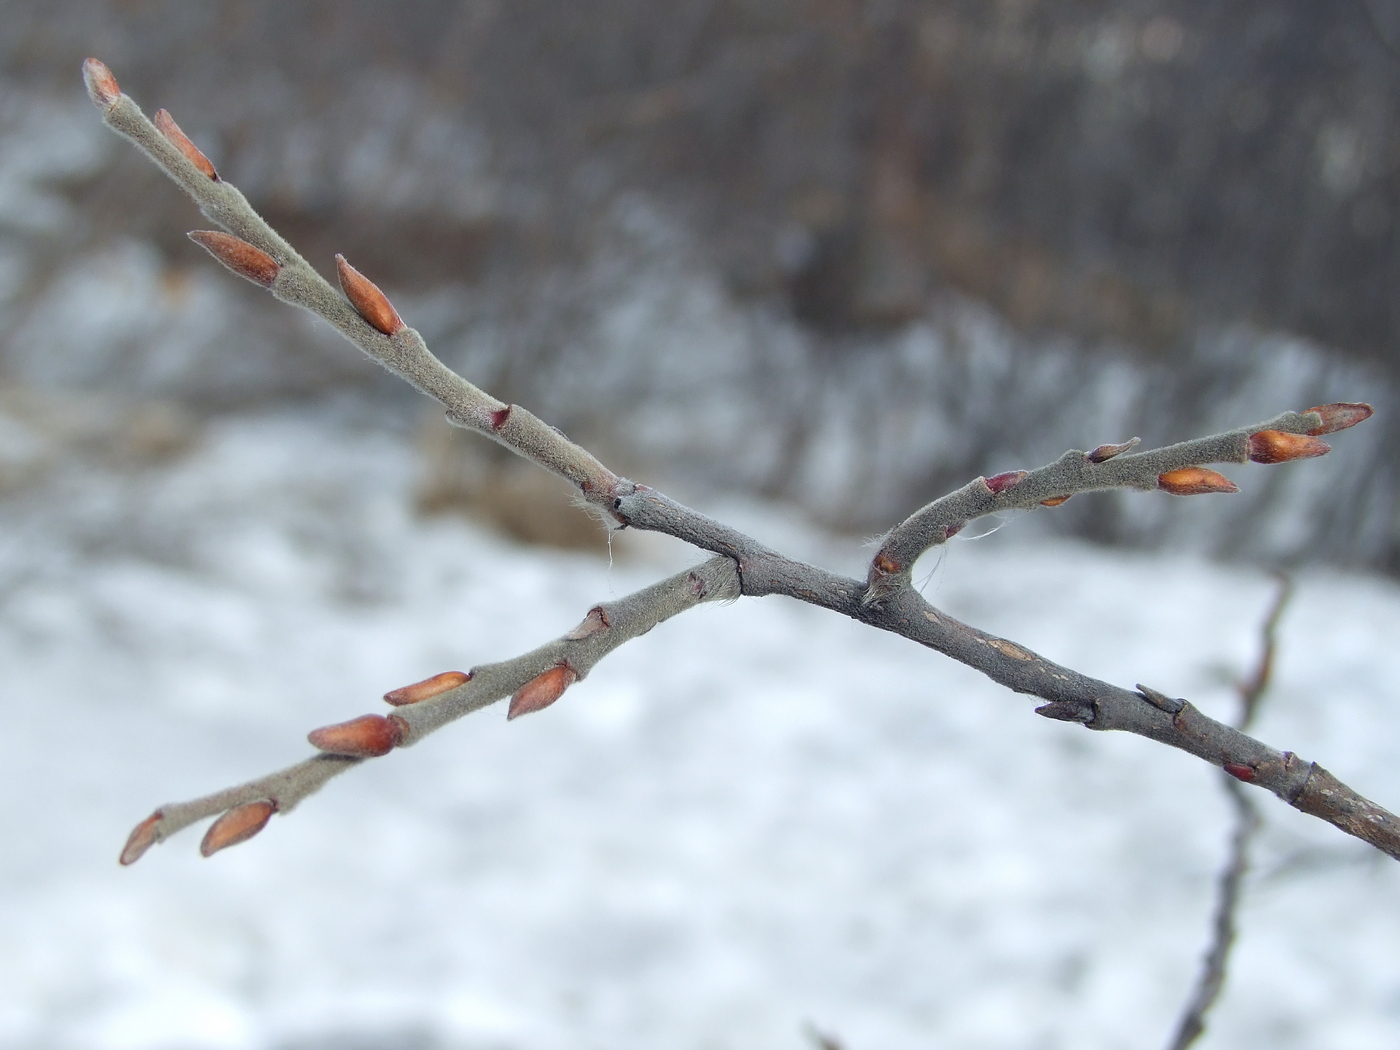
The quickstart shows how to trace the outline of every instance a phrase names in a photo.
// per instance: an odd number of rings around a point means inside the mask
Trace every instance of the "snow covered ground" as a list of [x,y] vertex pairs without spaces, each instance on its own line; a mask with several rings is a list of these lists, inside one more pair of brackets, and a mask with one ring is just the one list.
[[[408,511],[412,448],[394,436],[276,416],[215,426],[194,454],[161,472],[58,481],[37,511],[15,515],[0,546],[4,728],[0,742],[0,1046],[19,1048],[457,1048],[747,1050],[810,1047],[813,1027],[853,1050],[1154,1047],[1164,1044],[1198,965],[1229,823],[1217,772],[1158,745],[1041,720],[1028,703],[933,653],[795,603],[771,598],[695,610],[621,649],[549,711],[507,725],[500,705],[342,778],[249,843],[201,861],[192,829],[121,870],[114,859],[130,827],[158,803],[202,793],[300,759],[309,728],[381,708],[380,693],[433,673],[512,655],[570,628],[595,600],[630,591],[699,556],[658,538],[619,536],[614,560],[519,547],[457,520],[417,521]],[[1143,682],[1228,717],[1231,677],[1251,664],[1273,583],[1266,575],[1175,556],[1136,556],[1028,539],[1014,524],[988,539],[954,543],[926,586],[935,605],[1121,685]],[[1266,820],[1225,998],[1200,1046],[1362,1049],[1400,1046],[1400,865],[1262,795]],[[1283,623],[1281,660],[1258,734],[1319,761],[1380,802],[1400,805],[1400,590],[1386,582],[1317,571],[1305,576]],[[785,550],[854,572],[866,551],[810,530],[771,507],[705,505]]]

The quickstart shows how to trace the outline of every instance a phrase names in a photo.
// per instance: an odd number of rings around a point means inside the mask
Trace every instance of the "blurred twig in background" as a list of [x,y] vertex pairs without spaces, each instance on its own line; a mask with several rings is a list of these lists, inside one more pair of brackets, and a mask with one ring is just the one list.
[[[1234,822],[1227,859],[1220,874],[1210,942],[1194,989],[1188,1001],[1168,1050],[1187,1050],[1204,1032],[1207,1015],[1219,997],[1224,985],[1229,957],[1237,932],[1237,915],[1244,880],[1249,867],[1249,848],[1261,824],[1257,808],[1239,780],[1227,773],[1222,783],[1233,804]],[[1240,707],[1235,726],[1244,732],[1252,724],[1261,701],[1269,687],[1275,660],[1278,624],[1292,594],[1292,580],[1287,574],[1278,573],[1278,591],[1262,625],[1259,659],[1249,677],[1236,683]]]

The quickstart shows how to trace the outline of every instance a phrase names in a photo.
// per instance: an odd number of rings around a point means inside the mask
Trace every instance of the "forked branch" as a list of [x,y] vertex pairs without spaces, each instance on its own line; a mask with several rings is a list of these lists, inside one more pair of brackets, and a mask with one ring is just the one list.
[[918,555],[977,517],[1009,508],[1055,506],[1077,492],[1107,488],[1159,489],[1178,495],[1234,491],[1234,485],[1204,464],[1248,461],[1276,463],[1329,451],[1315,436],[1351,427],[1371,415],[1368,405],[1336,404],[1283,415],[1261,424],[1148,452],[1126,455],[1135,442],[1067,453],[1045,468],[978,479],[916,513],[886,536],[865,580],[846,578],[783,556],[742,533],[610,471],[596,458],[527,411],[494,398],[447,368],[403,321],[380,290],[339,256],[336,260],[343,297],[290,247],[218,173],[163,110],[152,124],[99,61],[89,59],[83,68],[90,93],[109,125],[145,151],[226,232],[200,231],[190,235],[231,270],[331,323],[363,352],[445,406],[450,421],[488,436],[570,481],[611,526],[665,532],[721,557],[616,602],[596,607],[574,633],[511,661],[438,677],[386,695],[397,710],[315,730],[310,739],[323,753],[292,768],[196,801],[162,807],[135,830],[121,858],[130,864],[155,842],[200,819],[221,814],[203,843],[206,854],[252,837],[275,812],[286,812],[328,780],[364,760],[410,744],[464,714],[510,694],[512,717],[547,707],[609,651],[666,618],[713,598],[779,594],[824,607],[944,653],[1012,689],[1047,701],[1036,712],[1098,730],[1126,730],[1189,752],[1400,858],[1400,820],[1347,788],[1319,766],[1277,750],[1150,688],[1123,689],[1059,666],[1019,645],[967,626],[929,605],[910,585],[909,571]]

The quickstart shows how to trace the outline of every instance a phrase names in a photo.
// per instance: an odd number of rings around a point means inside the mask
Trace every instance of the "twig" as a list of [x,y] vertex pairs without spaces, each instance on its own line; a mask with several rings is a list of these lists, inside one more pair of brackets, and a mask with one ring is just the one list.
[[1254,722],[1259,704],[1271,683],[1277,648],[1277,629],[1283,614],[1293,595],[1292,577],[1281,571],[1276,574],[1279,587],[1262,627],[1260,658],[1251,676],[1237,684],[1237,692],[1239,699],[1239,716],[1236,724],[1239,729],[1248,730]]
[[815,1050],[844,1050],[843,1044],[837,1037],[823,1031],[810,1021],[804,1021],[802,1028],[803,1033],[811,1043]]
[[[1261,825],[1257,808],[1238,780],[1226,777],[1224,786],[1232,802],[1235,818],[1228,858],[1219,876],[1211,942],[1204,957],[1194,990],[1188,1000],[1169,1050],[1187,1050],[1205,1030],[1205,1018],[1222,992],[1230,952],[1236,935],[1236,917],[1244,879],[1248,871],[1250,846]],[[1262,629],[1260,657],[1251,676],[1237,684],[1239,703],[1238,729],[1245,730],[1249,727],[1270,684],[1277,644],[1277,627],[1292,594],[1292,581],[1286,574],[1279,573],[1279,587]]]
[[[396,713],[380,721],[392,724],[395,738],[389,747],[410,745],[450,722],[508,696],[518,695],[532,683],[563,669],[569,683],[584,678],[598,661],[622,644],[650,630],[659,623],[702,602],[736,598],[740,592],[733,564],[728,558],[716,558],[616,601],[593,607],[573,631],[530,652],[510,660],[478,667],[438,690],[434,679],[420,685],[421,700],[413,695],[414,686],[388,694],[386,700],[398,704]],[[270,802],[272,812],[286,813],[333,778],[375,754],[322,754],[272,774],[193,801],[163,805],[136,829],[123,852],[123,863],[133,863],[149,847],[197,821],[249,804]],[[358,719],[346,726],[377,728],[378,724]]]
[[1235,821],[1228,859],[1219,877],[1216,904],[1212,924],[1212,938],[1195,985],[1168,1050],[1186,1050],[1205,1032],[1205,1017],[1217,1000],[1223,987],[1228,959],[1236,934],[1236,914],[1247,869],[1249,847],[1261,823],[1257,810],[1238,782],[1230,780],[1225,785],[1234,805]]
[[915,561],[922,553],[956,535],[970,522],[985,515],[1008,510],[1059,506],[1077,493],[1117,488],[1160,489],[1175,495],[1236,492],[1234,483],[1202,465],[1212,463],[1276,462],[1325,454],[1330,448],[1314,436],[1322,430],[1309,413],[1289,412],[1258,424],[1141,453],[1130,453],[1140,439],[1099,447],[1089,452],[1070,450],[1053,463],[1028,472],[1019,470],[977,479],[921,508],[885,536],[869,568],[867,601],[877,601],[892,590],[907,585]]
[[609,471],[596,458],[529,413],[485,394],[437,360],[379,289],[337,256],[343,299],[227,184],[163,111],[154,125],[121,90],[107,67],[89,58],[83,69],[90,93],[110,126],[136,143],[226,231],[191,235],[230,269],[329,322],[369,356],[445,406],[451,422],[478,431],[571,481],[610,523],[670,534],[723,557],[589,614],[578,637],[568,637],[511,661],[476,670],[463,685],[417,685],[387,695],[390,702],[412,701],[387,718],[371,715],[312,732],[311,741],[330,754],[193,803],[164,806],[135,830],[122,859],[129,861],[177,828],[231,806],[205,837],[206,853],[242,841],[325,782],[359,761],[414,742],[448,722],[512,692],[512,716],[545,707],[616,645],[700,601],[722,596],[780,594],[824,607],[944,653],[1014,690],[1047,700],[1036,713],[1095,729],[1131,731],[1193,754],[1400,858],[1400,820],[1343,785],[1319,766],[1265,745],[1179,701],[1142,686],[1131,692],[1062,667],[1016,644],[964,625],[929,605],[909,584],[909,568],[918,553],[955,532],[960,522],[1013,506],[1056,505],[1075,492],[1108,487],[1158,488],[1177,495],[1234,491],[1233,484],[1201,464],[1226,461],[1275,463],[1329,451],[1315,436],[1356,425],[1372,413],[1364,404],[1335,404],[1281,416],[1260,425],[1111,461],[1134,443],[1068,453],[1046,468],[977,480],[914,515],[888,536],[865,581],[845,578],[785,557],[733,529]]

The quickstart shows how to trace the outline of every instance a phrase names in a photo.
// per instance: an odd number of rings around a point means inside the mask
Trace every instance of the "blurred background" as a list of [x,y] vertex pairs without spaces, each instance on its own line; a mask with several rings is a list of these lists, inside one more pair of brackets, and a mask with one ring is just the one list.
[[[828,526],[869,533],[965,479],[1135,435],[1163,442],[1334,399],[1370,400],[1382,409],[1327,472],[1275,473],[1206,508],[1116,496],[1083,498],[1033,524],[1111,542],[1184,544],[1257,561],[1327,560],[1394,571],[1400,564],[1394,447],[1400,197],[1400,6],[1378,0],[1342,4],[1153,2],[731,3],[714,0],[480,3],[5,3],[0,203],[6,416],[55,456],[79,451],[52,399],[78,389],[104,401],[98,445],[140,458],[175,453],[209,418],[278,404],[359,401],[381,427],[412,417],[423,452],[419,502],[429,512],[477,503],[484,484],[515,493],[514,469],[443,433],[410,394],[314,326],[214,271],[182,235],[199,220],[146,161],[95,123],[73,85],[73,63],[98,52],[145,108],[168,107],[223,172],[326,273],[337,250],[381,284],[439,354],[487,389],[532,408],[634,475],[791,500]],[[6,475],[30,484],[46,472],[13,450]]]
[[[1164,1041],[1202,946],[1228,815],[1210,770],[1157,748],[1049,727],[960,669],[781,605],[747,602],[630,646],[545,717],[477,725],[339,781],[287,825],[197,868],[188,834],[125,873],[111,863],[124,832],[159,799],[192,796],[299,759],[306,729],[358,713],[386,688],[530,647],[569,628],[589,605],[693,561],[695,552],[601,529],[546,477],[465,433],[318,323],[226,274],[183,235],[208,223],[141,155],[101,126],[78,75],[83,57],[99,56],[148,114],[165,106],[226,177],[326,275],[337,251],[383,288],[439,356],[493,394],[523,404],[625,472],[832,566],[861,572],[860,541],[965,480],[1132,436],[1165,443],[1340,399],[1377,407],[1324,461],[1228,469],[1243,491],[1227,500],[1086,494],[927,569],[930,600],[1093,674],[1148,683],[1231,718],[1231,681],[1252,663],[1273,565],[1301,574],[1296,627],[1286,620],[1272,732],[1383,802],[1400,800],[1393,638],[1400,629],[1400,350],[1400,3],[1287,0],[476,0],[0,3],[0,646],[10,727],[1,771],[0,1045],[29,1048],[814,1046],[814,1030],[856,1047],[1116,1047]],[[1397,880],[1367,849],[1271,808],[1240,973],[1207,1045],[1393,1047],[1400,1035]]]

